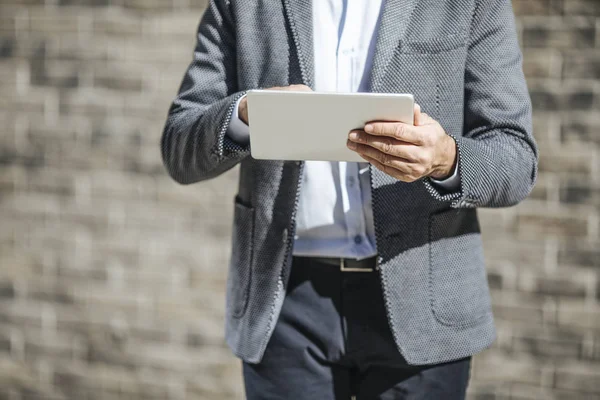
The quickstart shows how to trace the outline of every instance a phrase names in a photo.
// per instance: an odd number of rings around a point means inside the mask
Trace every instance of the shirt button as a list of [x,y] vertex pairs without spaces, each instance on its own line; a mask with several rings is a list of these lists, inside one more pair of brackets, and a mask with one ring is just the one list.
[[356,244],[361,244],[362,242],[362,237],[360,235],[356,235],[354,238],[355,245]]
[[288,230],[286,227],[283,231],[282,240],[283,243],[286,243],[288,238]]
[[348,180],[348,185],[351,187],[353,187],[355,183],[355,178],[353,177],[349,177]]

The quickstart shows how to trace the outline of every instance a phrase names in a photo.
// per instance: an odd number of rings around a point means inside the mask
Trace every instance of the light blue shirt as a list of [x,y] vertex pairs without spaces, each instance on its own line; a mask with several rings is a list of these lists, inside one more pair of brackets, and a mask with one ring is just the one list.
[[[376,248],[372,206],[369,164],[365,162],[306,161],[304,167],[297,214],[296,231],[293,254],[299,256],[342,257],[360,259],[376,255]],[[369,79],[382,8],[384,0],[321,0],[312,2],[313,11],[314,87],[315,91],[346,92],[365,92],[369,90]],[[231,138],[241,143],[246,143],[250,140],[248,127],[234,114],[228,132]],[[452,178],[436,183],[449,190],[455,189],[459,183],[456,169]]]

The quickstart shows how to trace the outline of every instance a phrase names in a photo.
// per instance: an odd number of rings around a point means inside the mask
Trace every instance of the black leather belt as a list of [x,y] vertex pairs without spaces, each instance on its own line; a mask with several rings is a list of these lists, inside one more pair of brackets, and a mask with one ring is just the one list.
[[343,258],[321,257],[306,257],[316,262],[330,265],[334,266],[339,267],[340,271],[345,272],[372,272],[379,269],[378,268],[377,256],[359,260],[350,258]]

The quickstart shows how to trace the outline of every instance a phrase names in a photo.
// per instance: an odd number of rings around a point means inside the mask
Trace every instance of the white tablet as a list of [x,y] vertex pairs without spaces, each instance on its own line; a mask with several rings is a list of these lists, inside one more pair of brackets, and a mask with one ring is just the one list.
[[250,90],[247,95],[249,122],[251,156],[256,159],[281,160],[359,161],[366,161],[356,153],[348,149],[346,145],[349,132],[354,129],[362,129],[368,121],[398,121],[413,125],[413,108],[414,100],[412,94],[345,93],[301,92],[266,90]]

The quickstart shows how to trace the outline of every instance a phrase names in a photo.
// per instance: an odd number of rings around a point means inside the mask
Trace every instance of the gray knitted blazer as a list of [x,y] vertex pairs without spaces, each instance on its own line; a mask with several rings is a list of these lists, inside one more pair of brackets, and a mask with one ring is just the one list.
[[[524,199],[531,191],[537,172],[537,149],[532,134],[530,100],[522,70],[522,62],[510,0],[387,0],[378,35],[370,83],[372,92],[414,93],[416,101],[456,139],[459,159],[460,187],[456,192],[444,192],[426,179],[412,183],[401,182],[371,167],[372,197],[381,282],[389,321],[398,349],[410,364],[439,363],[472,355],[493,343],[495,334],[476,207],[509,207]],[[164,162],[170,175],[183,185],[214,178],[240,163],[239,189],[234,201],[233,239],[226,300],[226,341],[236,355],[248,362],[259,362],[274,328],[283,301],[290,269],[298,195],[304,162],[259,161],[251,158],[249,146],[240,146],[225,135],[236,100],[250,89],[301,83],[313,86],[313,62],[311,4],[309,0],[211,0],[199,26],[194,57],[168,114],[161,145]]]

